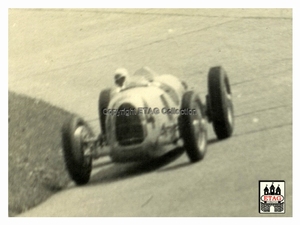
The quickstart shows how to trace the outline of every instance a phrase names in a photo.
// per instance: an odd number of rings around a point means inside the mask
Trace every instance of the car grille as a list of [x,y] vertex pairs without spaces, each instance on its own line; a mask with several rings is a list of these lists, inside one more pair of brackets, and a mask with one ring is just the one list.
[[[119,144],[124,146],[142,143],[144,139],[144,133],[142,124],[139,115],[131,114],[129,115],[125,115],[121,114],[116,117],[116,138],[119,143]],[[119,112],[124,109],[127,110],[134,109],[134,108],[131,104],[125,103],[119,107]]]

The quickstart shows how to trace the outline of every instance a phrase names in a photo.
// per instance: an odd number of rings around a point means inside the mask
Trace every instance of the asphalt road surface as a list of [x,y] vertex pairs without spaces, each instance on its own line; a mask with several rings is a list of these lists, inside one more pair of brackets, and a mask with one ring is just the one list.
[[94,163],[93,176],[87,185],[78,187],[72,184],[40,205],[19,216],[84,216],[109,217],[120,216],[194,216],[198,217],[233,216],[277,216],[273,214],[265,215],[258,213],[258,180],[285,180],[286,213],[279,216],[292,216],[292,32],[292,11],[287,9],[243,10],[165,9],[121,10],[80,10],[49,10],[26,10],[10,9],[9,14],[9,90],[39,98],[80,115],[88,121],[95,131],[99,132],[97,113],[97,103],[100,90],[113,85],[113,71],[119,67],[126,67],[131,73],[145,65],[160,73],[168,73],[173,74],[184,80],[194,89],[199,91],[203,100],[207,90],[207,72],[211,66],[222,65],[228,73],[232,87],[235,115],[235,130],[232,138],[219,142],[210,128],[208,151],[203,161],[194,164],[190,164],[185,152],[175,152],[158,160],[143,164],[113,164],[107,156]]

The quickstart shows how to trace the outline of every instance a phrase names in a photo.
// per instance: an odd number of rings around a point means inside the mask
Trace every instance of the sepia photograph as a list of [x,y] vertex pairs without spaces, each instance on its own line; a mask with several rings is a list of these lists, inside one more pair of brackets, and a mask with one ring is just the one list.
[[293,217],[293,158],[293,8],[114,8],[8,8],[8,217],[225,217]]

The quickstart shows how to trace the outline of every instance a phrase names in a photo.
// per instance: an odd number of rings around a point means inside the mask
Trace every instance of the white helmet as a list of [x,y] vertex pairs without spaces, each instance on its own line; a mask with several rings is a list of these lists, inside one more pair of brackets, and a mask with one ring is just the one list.
[[124,85],[125,81],[128,77],[128,73],[127,69],[123,68],[118,68],[115,72],[114,76],[115,84],[118,86],[122,87]]

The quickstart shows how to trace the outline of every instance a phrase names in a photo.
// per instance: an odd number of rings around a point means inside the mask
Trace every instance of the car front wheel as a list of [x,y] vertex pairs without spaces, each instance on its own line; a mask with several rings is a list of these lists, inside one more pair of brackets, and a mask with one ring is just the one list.
[[62,134],[63,150],[66,167],[71,178],[77,185],[81,185],[85,184],[89,181],[92,167],[92,158],[91,154],[88,154],[90,150],[88,145],[87,139],[92,137],[93,133],[84,120],[76,116],[73,116],[67,120],[64,124],[62,128]]
[[205,115],[204,109],[200,99],[199,95],[191,91],[187,91],[183,96],[181,110],[188,109],[189,112],[184,114],[180,115],[179,120],[179,129],[181,137],[182,137],[187,154],[191,162],[196,162],[203,159],[205,155],[207,148],[207,125],[206,127],[207,121]]

